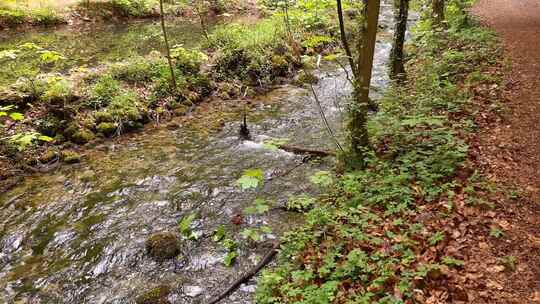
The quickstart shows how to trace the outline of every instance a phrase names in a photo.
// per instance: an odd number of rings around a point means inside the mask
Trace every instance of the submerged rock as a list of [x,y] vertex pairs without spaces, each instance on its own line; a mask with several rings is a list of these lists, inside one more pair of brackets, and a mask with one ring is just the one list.
[[162,232],[151,235],[148,239],[145,244],[146,248],[148,254],[154,258],[159,260],[170,259],[176,257],[180,252],[180,241],[178,237],[174,234],[169,232]]
[[184,293],[188,296],[193,298],[198,296],[202,294],[204,290],[203,289],[202,287],[198,286],[184,286],[183,289]]
[[170,302],[167,298],[170,293],[170,287],[166,285],[162,285],[152,289],[144,294],[136,298],[136,300],[135,300],[137,304],[170,304]]

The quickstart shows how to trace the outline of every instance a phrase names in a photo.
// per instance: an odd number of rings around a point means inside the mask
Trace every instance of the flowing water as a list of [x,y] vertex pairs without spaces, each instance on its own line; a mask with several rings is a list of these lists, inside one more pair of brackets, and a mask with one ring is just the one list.
[[[307,89],[290,86],[283,86],[260,98],[256,108],[250,111],[251,142],[237,139],[238,122],[227,120],[221,132],[206,137],[191,127],[181,127],[175,131],[164,128],[109,142],[90,153],[82,164],[63,167],[52,173],[30,178],[0,198],[0,303],[133,303],[136,297],[155,286],[166,284],[172,288],[168,298],[171,303],[203,303],[223,289],[241,273],[255,264],[266,250],[243,239],[238,233],[245,228],[270,226],[273,232],[264,236],[266,240],[275,238],[301,221],[301,215],[275,208],[263,215],[244,216],[240,226],[230,222],[257,198],[263,198],[282,207],[290,196],[305,193],[316,195],[319,190],[309,182],[309,176],[320,170],[330,170],[333,160],[303,163],[302,157],[284,151],[266,148],[262,142],[270,138],[287,138],[292,145],[334,150],[320,117],[319,110]],[[152,233],[164,231],[178,232],[178,223],[184,217],[194,213],[198,216],[191,226],[198,240],[183,240],[181,253],[177,259],[157,262],[146,254],[145,241]],[[343,72],[330,67],[320,72],[321,81],[314,87],[332,128],[339,131],[342,111],[340,103],[351,91]],[[391,7],[385,4],[381,20],[384,34],[377,45],[374,81],[374,87],[381,89],[387,85],[385,63],[390,47],[388,33],[391,29]],[[229,236],[239,243],[239,257],[232,268],[222,265],[226,250],[209,237],[219,225],[224,225]],[[235,183],[243,170],[260,167],[265,173],[264,188],[242,192]],[[250,303],[256,283],[252,279],[222,303]],[[88,47],[97,54],[96,47]],[[25,40],[24,35],[15,39]]]

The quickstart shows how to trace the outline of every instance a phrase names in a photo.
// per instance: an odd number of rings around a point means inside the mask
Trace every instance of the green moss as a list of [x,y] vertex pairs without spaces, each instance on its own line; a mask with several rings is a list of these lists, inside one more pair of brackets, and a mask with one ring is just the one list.
[[87,129],[83,128],[81,128],[72,135],[71,138],[75,143],[80,144],[84,144],[89,142],[96,138],[93,132]]
[[65,150],[61,152],[61,159],[66,163],[71,164],[80,162],[81,158],[81,155],[78,153],[74,151],[70,150]]
[[178,237],[174,234],[169,232],[162,232],[151,235],[147,240],[145,244],[146,249],[148,254],[154,258],[158,260],[170,259],[176,257],[180,252],[180,241]]
[[136,298],[135,302],[138,304],[170,304],[170,303],[167,299],[168,294],[169,296],[170,291],[170,287],[166,285],[161,285],[152,289],[140,296]]
[[101,111],[93,113],[96,123],[101,124],[99,123],[107,122],[109,123],[114,122],[114,118],[112,114],[110,112],[106,111]]
[[114,134],[115,133],[117,129],[117,125],[113,123],[105,122],[101,122],[103,123],[98,124],[97,129],[98,132],[106,136],[110,136]]
[[58,157],[58,153],[57,151],[52,149],[48,149],[40,156],[39,160],[43,163],[48,163],[52,161]]

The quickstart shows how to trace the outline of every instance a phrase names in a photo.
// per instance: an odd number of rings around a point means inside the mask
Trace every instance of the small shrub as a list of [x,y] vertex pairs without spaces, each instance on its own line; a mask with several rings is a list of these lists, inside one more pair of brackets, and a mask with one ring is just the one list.
[[127,122],[134,122],[138,121],[142,119],[143,107],[138,98],[137,93],[132,91],[128,91],[114,97],[113,97],[108,107],[108,110],[115,119],[116,121]]
[[147,59],[143,57],[134,57],[136,58],[124,62],[112,64],[110,67],[109,72],[115,79],[122,80],[130,82],[143,82],[150,81],[159,74],[160,67],[165,65],[165,61],[155,61]]
[[199,73],[202,63],[209,59],[204,53],[194,50],[188,50],[182,47],[176,47],[171,50],[171,56],[175,61],[177,66],[183,73],[190,74],[195,74]]
[[52,103],[61,102],[66,102],[73,98],[73,88],[72,83],[65,79],[61,78],[52,78],[48,83],[44,90],[43,94],[41,98],[44,101]]
[[25,22],[27,16],[26,15],[24,11],[20,10],[16,10],[0,9],[0,24],[5,24],[9,26],[12,26],[21,24]]
[[32,20],[32,22],[37,24],[44,25],[53,25],[58,24],[64,22],[63,18],[55,12],[53,8],[39,8],[41,9],[37,9],[30,12],[30,16]]
[[113,8],[117,13],[127,17],[142,17],[150,15],[154,12],[153,11],[157,4],[157,0],[110,0],[110,4],[114,7]]
[[92,87],[90,95],[91,95],[90,104],[95,107],[102,107],[107,105],[111,102],[113,98],[117,96],[120,89],[120,83],[111,76],[110,75],[106,75],[99,78],[98,79],[93,87]]

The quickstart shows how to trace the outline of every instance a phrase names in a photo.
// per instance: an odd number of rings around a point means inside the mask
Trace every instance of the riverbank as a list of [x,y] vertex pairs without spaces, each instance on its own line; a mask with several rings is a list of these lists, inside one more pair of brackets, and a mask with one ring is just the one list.
[[[491,178],[476,165],[476,137],[488,121],[497,121],[504,108],[502,102],[502,76],[505,70],[500,44],[494,33],[478,24],[450,4],[447,30],[433,32],[427,20],[419,22],[415,29],[413,42],[409,49],[412,53],[408,66],[408,80],[404,86],[395,86],[380,100],[380,111],[371,118],[369,125],[374,150],[365,170],[339,174],[333,188],[305,213],[305,225],[284,235],[278,261],[278,266],[265,272],[259,280],[256,302],[261,304],[278,303],[407,303],[411,302],[428,303],[497,303],[502,274],[511,277],[518,261],[502,252],[486,261],[488,268],[479,268],[475,261],[475,246],[496,246],[505,240],[506,223],[496,216],[508,201],[521,199],[515,190],[497,186]],[[501,276],[490,276],[492,268]]]
[[[22,5],[12,1],[0,4],[0,34],[15,30],[21,32],[39,28],[68,26],[69,27],[79,27],[85,24],[99,23],[124,22],[139,20],[156,19],[160,16],[159,1],[155,0],[76,0],[54,1],[35,1],[31,0]],[[250,1],[244,2],[240,1],[210,2],[197,9],[186,1],[170,2],[165,1],[164,12],[167,18],[193,19],[202,16],[211,22],[223,14],[228,15],[247,15],[258,16],[259,12],[256,2]]]
[[[13,48],[2,51],[2,61],[10,68],[2,72],[2,81],[11,84],[3,90],[0,100],[7,114],[4,118],[6,125],[2,130],[2,177],[5,189],[15,184],[19,179],[9,179],[25,172],[38,173],[56,169],[59,162],[70,163],[80,162],[80,153],[83,146],[91,147],[103,139],[139,129],[150,122],[161,123],[176,115],[183,115],[190,112],[194,106],[209,98],[228,100],[236,100],[240,104],[275,85],[293,81],[300,83],[310,79],[301,75],[294,77],[301,69],[310,69],[319,54],[326,54],[337,45],[334,33],[326,29],[329,22],[295,19],[292,23],[294,33],[298,33],[292,40],[280,17],[276,15],[259,21],[216,26],[206,38],[203,32],[199,37],[202,41],[189,49],[177,45],[172,50],[175,78],[173,83],[167,62],[159,51],[150,51],[143,55],[134,54],[130,59],[121,62],[101,63],[92,67],[77,68],[77,62],[57,51],[34,43],[15,44]],[[303,30],[307,26],[311,27],[310,31]]]

